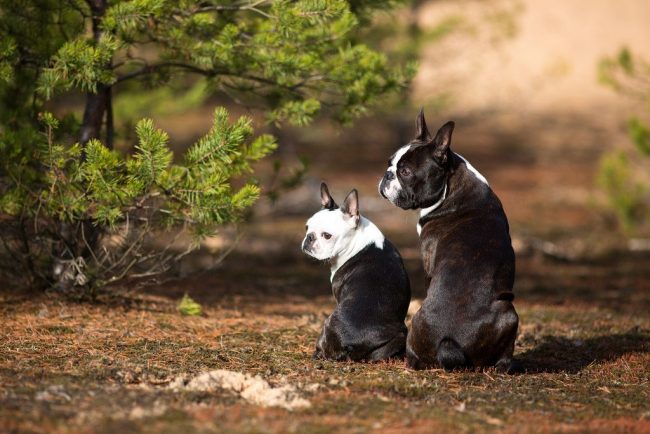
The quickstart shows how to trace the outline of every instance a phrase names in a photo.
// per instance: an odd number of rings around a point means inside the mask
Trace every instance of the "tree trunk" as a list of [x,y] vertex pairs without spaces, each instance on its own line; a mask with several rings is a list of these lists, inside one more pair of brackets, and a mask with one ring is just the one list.
[[[79,142],[84,146],[89,140],[100,138],[104,117],[108,110],[111,94],[111,90],[110,86],[98,86],[97,93],[87,93],[85,106],[82,124],[80,130]],[[110,148],[112,148],[112,143],[105,143]],[[108,117],[113,118],[111,113]]]
[[[94,226],[90,218],[76,223],[60,222],[61,241],[54,246],[53,253],[54,257],[52,275],[56,287],[65,290],[77,285],[85,285],[87,281],[85,274],[85,264],[92,259],[92,251],[97,245],[101,232],[101,228]],[[106,139],[104,143],[108,148],[112,150],[113,141],[112,86],[99,84],[95,93],[91,92],[86,93],[86,97],[83,118],[79,133],[79,141],[83,146],[91,140],[100,138],[106,115]],[[108,0],[85,0],[92,13],[92,28],[94,40],[97,44],[102,36],[101,22],[105,14]],[[105,67],[110,68],[112,61],[111,59]]]
[[[79,142],[84,146],[89,140],[100,138],[104,117],[106,115],[107,125],[107,139],[105,145],[111,149],[113,144],[113,121],[111,97],[111,85],[98,85],[96,93],[88,92],[86,95],[86,99],[82,124],[80,130]],[[98,43],[102,36],[101,22],[105,14],[107,6],[107,0],[85,0],[92,11],[92,28],[94,42]],[[111,60],[107,66],[111,67]]]
[[106,137],[105,144],[109,149],[113,149],[114,131],[113,109],[112,100],[112,87],[108,87],[106,93],[107,94],[106,99]]

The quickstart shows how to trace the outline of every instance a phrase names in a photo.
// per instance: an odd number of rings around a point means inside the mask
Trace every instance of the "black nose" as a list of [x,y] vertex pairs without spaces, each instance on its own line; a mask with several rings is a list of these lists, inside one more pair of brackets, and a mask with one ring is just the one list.
[[386,171],[384,178],[388,181],[390,181],[394,179],[395,178],[395,174],[391,171]]
[[308,251],[315,240],[316,238],[314,233],[312,232],[307,235],[303,243],[302,247],[303,251]]

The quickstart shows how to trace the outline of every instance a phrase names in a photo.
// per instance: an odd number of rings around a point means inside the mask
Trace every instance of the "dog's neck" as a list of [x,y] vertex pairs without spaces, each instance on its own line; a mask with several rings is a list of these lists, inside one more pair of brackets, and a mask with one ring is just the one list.
[[330,280],[332,281],[335,274],[341,266],[370,244],[374,244],[378,249],[383,249],[384,237],[380,230],[369,220],[361,216],[358,225],[346,246],[341,250],[337,256],[331,258],[331,275]]
[[490,190],[489,185],[485,177],[472,166],[465,158],[458,154],[454,153],[453,155],[456,160],[456,168],[447,181],[441,197],[436,203],[429,207],[420,210],[420,218],[416,227],[419,236],[424,224],[429,220],[439,214],[446,214],[464,209],[471,209],[481,205],[481,197],[484,197],[485,192]]

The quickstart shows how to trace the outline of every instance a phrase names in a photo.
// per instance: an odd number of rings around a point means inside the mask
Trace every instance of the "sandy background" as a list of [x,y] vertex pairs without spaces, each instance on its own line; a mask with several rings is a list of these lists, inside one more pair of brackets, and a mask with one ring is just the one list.
[[621,109],[631,108],[629,103],[598,82],[596,65],[603,57],[615,55],[624,45],[645,58],[650,57],[650,3],[643,0],[509,0],[496,2],[474,1],[446,1],[426,2],[419,14],[418,24],[425,29],[430,29],[443,20],[455,17],[459,20],[459,31],[439,43],[430,44],[422,51],[421,66],[413,87],[414,101],[425,103],[430,95],[451,88],[453,92],[451,111],[461,113],[504,111],[514,110],[521,116],[552,113],[557,115],[582,114],[589,117],[607,114],[618,120],[624,118]]

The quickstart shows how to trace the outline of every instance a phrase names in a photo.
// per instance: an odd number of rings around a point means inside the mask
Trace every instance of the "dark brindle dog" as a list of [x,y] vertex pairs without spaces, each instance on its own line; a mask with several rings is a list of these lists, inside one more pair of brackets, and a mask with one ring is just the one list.
[[380,194],[402,209],[421,209],[418,225],[424,268],[427,275],[427,295],[420,310],[414,316],[407,340],[407,365],[416,369],[438,366],[448,369],[476,366],[495,366],[502,370],[510,371],[514,369],[512,358],[518,323],[518,316],[512,303],[515,263],[507,219],[501,204],[483,176],[461,156],[451,151],[450,146],[454,122],[448,122],[431,139],[421,110],[416,122],[416,138],[393,155],[388,163],[389,167],[379,185]]

